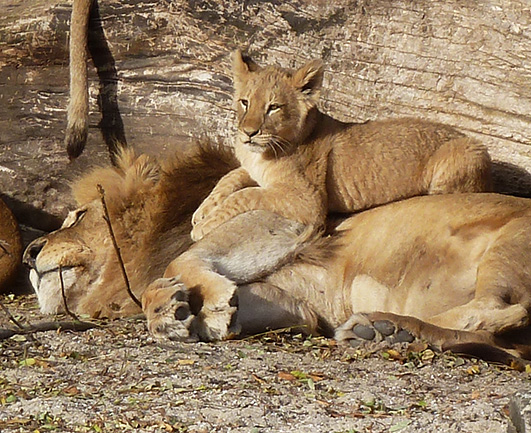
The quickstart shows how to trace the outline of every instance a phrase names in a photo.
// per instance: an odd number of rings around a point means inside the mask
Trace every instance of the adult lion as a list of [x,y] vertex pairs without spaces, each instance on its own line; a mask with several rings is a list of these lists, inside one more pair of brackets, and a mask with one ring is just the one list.
[[8,287],[9,283],[13,281],[19,267],[22,254],[22,243],[19,228],[13,215],[4,202],[0,198],[0,292],[4,292]]
[[[311,332],[319,331],[342,340],[383,338],[403,329],[437,347],[464,350],[508,362],[512,355],[531,359],[531,348],[529,319],[531,307],[531,200],[493,194],[458,194],[414,198],[373,209],[346,219],[329,237],[306,240],[298,228],[286,220],[274,221],[275,231],[262,230],[274,216],[263,211],[244,214],[226,223],[191,247],[209,259],[214,269],[239,283],[230,330],[244,334],[281,326],[304,325]],[[186,288],[172,279],[171,268],[144,293],[149,283],[162,275],[167,264],[190,246],[191,214],[217,181],[230,168],[213,149],[201,147],[161,165],[152,159],[126,152],[120,156],[118,169],[102,168],[83,178],[73,190],[80,207],[67,217],[62,228],[33,242],[25,251],[25,262],[32,267],[31,276],[43,313],[55,313],[64,310],[58,273],[61,268],[68,306],[73,312],[95,316],[121,317],[138,312],[138,308],[127,295],[102,212],[96,184],[103,185],[113,226],[134,294],[143,298],[150,331],[156,336],[177,339],[211,338],[208,319],[215,310],[210,293],[203,292],[201,286]],[[285,245],[270,259],[272,243]],[[272,270],[284,253],[289,262]],[[270,261],[260,270],[261,259]]]

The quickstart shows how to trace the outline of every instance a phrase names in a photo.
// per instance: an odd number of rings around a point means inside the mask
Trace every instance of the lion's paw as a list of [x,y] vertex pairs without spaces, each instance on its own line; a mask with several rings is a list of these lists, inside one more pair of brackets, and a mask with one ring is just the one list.
[[195,226],[205,219],[206,219],[209,214],[217,207],[218,203],[216,200],[211,198],[212,197],[207,197],[199,207],[195,211],[192,216],[192,225]]
[[190,291],[176,277],[171,278],[159,278],[150,285],[144,294],[142,300],[143,310],[146,316],[148,329],[153,336],[160,340],[185,341],[191,342],[200,340],[205,341],[214,341],[233,338],[240,333],[239,326],[233,322],[238,306],[232,305],[238,298],[233,295],[233,301],[222,306],[210,307],[205,305],[195,314],[190,302]]
[[151,284],[143,295],[142,302],[143,310],[146,316],[148,329],[151,334],[156,338],[161,340],[184,341],[197,341],[198,337],[192,330],[193,324],[196,317],[191,310],[189,302],[189,292],[187,288],[175,278],[160,278]]
[[206,308],[202,309],[197,318],[196,329],[201,339],[207,341],[216,341],[230,339],[235,337],[239,334],[241,330],[238,324],[232,322],[238,307],[229,306],[218,310],[213,310]]
[[384,341],[390,344],[401,343],[410,343],[414,341],[416,337],[406,329],[398,327],[390,320],[377,320],[371,321],[367,315],[363,314],[354,314],[342,325],[336,329],[334,338],[338,341],[346,341],[355,347],[367,341],[378,343]]
[[210,217],[202,220],[193,226],[191,233],[191,237],[194,242],[198,242],[200,240],[213,230],[220,226],[226,220],[220,212],[213,217]]

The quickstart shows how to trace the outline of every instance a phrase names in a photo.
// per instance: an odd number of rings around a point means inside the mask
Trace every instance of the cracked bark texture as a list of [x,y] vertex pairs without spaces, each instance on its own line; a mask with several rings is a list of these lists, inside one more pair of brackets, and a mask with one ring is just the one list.
[[[120,80],[118,101],[128,142],[140,150],[159,155],[190,144],[192,137],[209,136],[228,143],[233,132],[232,91],[229,54],[235,48],[243,48],[260,63],[296,67],[313,58],[323,58],[326,67],[321,108],[342,120],[356,121],[399,116],[412,116],[448,123],[485,142],[496,162],[497,191],[531,195],[531,4],[526,0],[496,0],[472,2],[432,0],[408,1],[369,0],[324,2],[320,0],[262,1],[101,0],[98,5]],[[68,181],[91,164],[108,160],[107,151],[97,127],[100,117],[97,105],[98,81],[94,68],[90,64],[91,126],[86,152],[75,162],[69,163],[63,147],[68,78],[67,42],[71,3],[58,0],[0,0],[0,165],[0,191],[23,223],[46,229],[58,222],[43,214],[36,218],[35,210],[62,217],[72,204],[68,195]]]

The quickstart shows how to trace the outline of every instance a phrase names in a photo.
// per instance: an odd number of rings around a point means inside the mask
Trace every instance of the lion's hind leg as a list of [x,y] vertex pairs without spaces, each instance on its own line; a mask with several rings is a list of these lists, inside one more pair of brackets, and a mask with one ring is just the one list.
[[399,343],[408,343],[418,340],[425,342],[434,349],[440,351],[448,350],[461,354],[481,358],[487,361],[501,363],[509,365],[518,370],[522,370],[528,362],[522,359],[523,353],[515,346],[510,345],[500,346],[500,342],[495,335],[485,331],[467,331],[443,328],[410,316],[405,316],[384,312],[375,312],[371,313],[359,313],[352,316],[342,325],[335,330],[335,340],[348,342],[352,345],[358,345],[366,341],[378,342],[385,341],[390,344]]
[[[526,217],[512,219],[496,231],[497,236],[481,257],[477,270],[473,298],[467,302],[433,316],[426,320],[433,324],[445,328],[473,331],[486,331],[496,335],[512,330],[523,328],[530,323],[531,307],[531,272],[528,264],[531,259],[531,218]],[[459,232],[454,236],[460,236]]]
[[491,165],[491,160],[486,147],[470,137],[462,137],[450,140],[443,144],[431,157],[425,169],[425,179],[428,194],[440,194],[462,192],[483,192],[492,190]]

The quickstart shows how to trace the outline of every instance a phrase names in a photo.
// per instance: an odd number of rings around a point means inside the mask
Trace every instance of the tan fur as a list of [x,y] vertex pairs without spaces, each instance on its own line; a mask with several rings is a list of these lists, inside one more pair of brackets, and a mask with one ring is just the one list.
[[264,209],[317,228],[322,226],[328,212],[348,213],[417,195],[459,192],[482,192],[490,188],[490,160],[486,147],[448,126],[416,119],[373,121],[361,124],[340,122],[321,112],[317,108],[323,72],[321,61],[313,60],[294,72],[273,66],[261,68],[238,51],[233,54],[234,97],[238,120],[238,130],[235,140],[235,151],[241,167],[224,177],[194,215],[192,237],[197,240],[216,227],[236,215],[252,209]]
[[79,156],[85,146],[88,133],[89,115],[89,102],[87,72],[87,50],[88,28],[90,10],[94,0],[74,0],[72,10],[70,30],[70,55],[69,59],[70,63],[70,98],[67,113],[67,127],[65,133],[65,143],[67,147],[68,155],[72,158]]
[[106,39],[103,28],[97,0],[74,0],[71,14],[69,51],[70,55],[70,92],[67,113],[67,125],[65,133],[65,143],[69,159],[76,159],[83,151],[87,141],[89,122],[89,98],[87,74],[87,60],[89,53],[99,81],[98,106],[102,118],[97,125],[108,148],[111,162],[115,164],[120,149],[128,147],[123,124],[118,104],[118,85],[119,79],[112,53]]
[[[123,317],[140,311],[125,292],[125,286],[103,217],[101,200],[96,185],[101,185],[105,192],[105,198],[113,227],[124,261],[133,292],[139,297],[149,282],[162,275],[169,262],[190,246],[191,215],[222,175],[234,167],[233,156],[201,146],[162,164],[144,155],[139,156],[128,150],[121,150],[116,168],[99,168],[86,175],[73,185],[73,194],[80,206],[66,218],[61,229],[36,240],[27,247],[24,260],[33,267],[30,277],[38,295],[42,311],[51,314],[64,311],[60,289],[59,264],[63,269],[63,279],[66,286],[68,304],[71,311],[96,317]],[[147,255],[153,262],[146,265]]]
[[[189,249],[190,256],[202,258],[195,269],[203,273],[206,262],[218,274],[238,283],[233,299],[223,299],[233,310],[215,309],[225,292],[212,293],[200,286],[185,287],[169,265],[164,274],[164,267],[191,245],[187,236],[192,212],[216,181],[215,176],[203,182],[205,176],[220,175],[228,169],[214,153],[202,151],[168,163],[169,168],[161,169],[152,161],[143,163],[144,169],[137,167],[138,158],[123,159],[119,169],[104,169],[81,184],[90,197],[95,183],[103,183],[107,191],[113,223],[135,294],[142,297],[150,331],[158,337],[177,339],[213,339],[286,326],[302,326],[310,332],[327,331],[340,340],[352,339],[357,326],[366,326],[382,320],[389,321],[440,348],[458,348],[471,343],[501,349],[512,354],[531,358],[529,319],[531,307],[531,200],[493,194],[461,194],[418,197],[359,213],[340,224],[332,236],[313,240],[300,231],[301,226],[266,211],[247,212],[229,221]],[[138,311],[126,294],[98,201],[94,200],[83,206],[66,219],[64,228],[37,241],[28,247],[24,258],[33,268],[34,278],[41,308],[50,313],[62,310],[62,301],[56,276],[59,263],[64,267],[69,308],[80,314],[123,316]],[[56,284],[45,287],[42,282],[48,278]],[[273,241],[268,226],[277,228]],[[151,286],[146,292],[147,283],[154,280]]]
[[22,243],[18,225],[13,215],[4,202],[0,198],[0,293],[8,290],[10,284],[13,280],[21,263],[22,249]]

